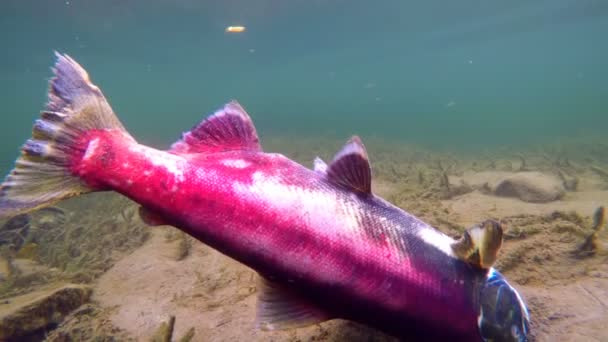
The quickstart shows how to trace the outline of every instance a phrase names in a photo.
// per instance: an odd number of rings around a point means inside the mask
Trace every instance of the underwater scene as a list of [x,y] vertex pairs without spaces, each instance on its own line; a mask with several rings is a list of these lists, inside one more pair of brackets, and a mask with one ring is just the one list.
[[0,2],[0,175],[0,341],[608,341],[608,135],[608,2],[599,0],[421,1],[383,0],[5,0]]

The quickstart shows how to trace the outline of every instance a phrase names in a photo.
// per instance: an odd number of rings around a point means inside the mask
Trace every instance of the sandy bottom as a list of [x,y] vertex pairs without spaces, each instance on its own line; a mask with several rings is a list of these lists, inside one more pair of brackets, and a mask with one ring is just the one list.
[[[159,325],[171,314],[176,316],[175,336],[182,336],[189,328],[195,327],[195,341],[319,341],[391,339],[370,329],[348,322],[334,321],[307,328],[283,332],[263,332],[255,329],[255,272],[195,241],[189,257],[176,262],[175,254],[179,247],[179,241],[167,242],[166,236],[171,227],[155,227],[151,239],[144,246],[120,261],[100,278],[93,296],[103,307],[112,309],[111,320],[114,325],[125,330],[138,340],[147,340]],[[500,255],[505,274],[520,290],[529,305],[533,324],[533,334],[536,341],[608,341],[608,333],[608,257],[600,255],[584,259],[573,258],[570,253],[581,241],[576,234],[573,238],[569,232],[550,228],[528,237],[506,240]],[[549,215],[557,210],[590,213],[601,203],[608,203],[608,191],[570,193],[564,200],[546,204],[532,204],[513,199],[495,197],[475,192],[441,202],[454,220],[466,227],[489,217],[520,217]],[[539,223],[543,228],[552,225]]]
[[250,269],[200,243],[195,243],[186,259],[175,261],[175,251],[179,249],[179,242],[167,242],[166,231],[175,229],[170,227],[156,227],[149,242],[137,251],[122,260],[100,278],[94,293],[94,300],[111,311],[110,318],[115,326],[125,330],[138,340],[149,340],[158,326],[172,314],[176,316],[174,336],[183,336],[193,326],[196,332],[193,341],[263,341],[354,340],[367,341],[371,337],[392,340],[390,338],[365,327],[349,322],[337,320],[310,327],[289,331],[274,332],[260,331],[254,327],[256,295],[256,273]]
[[[585,164],[608,165],[608,161],[602,162],[574,161],[530,153],[525,161],[491,158],[476,160],[457,160],[452,157],[402,150],[397,152],[376,148],[374,170],[374,192],[455,237],[461,235],[464,228],[491,218],[501,221],[505,231],[505,239],[496,266],[522,294],[529,307],[532,321],[531,341],[608,341],[608,237],[604,228],[599,234],[600,248],[593,256],[580,257],[574,253],[591,231],[591,216],[598,206],[608,206],[608,173]],[[112,239],[119,227],[139,227],[150,233],[146,242],[134,250],[126,248],[102,274],[85,281],[93,286],[93,309],[87,309],[89,316],[71,317],[56,330],[68,336],[87,330],[90,337],[102,334],[107,339],[149,341],[159,326],[175,315],[174,340],[178,340],[194,327],[193,341],[389,341],[394,339],[374,330],[351,322],[336,320],[300,329],[270,332],[255,330],[256,276],[255,272],[168,226],[143,227],[134,204],[119,201],[120,218],[105,224],[101,219],[82,221],[79,226],[96,228],[95,224],[109,227],[107,237],[96,237],[112,249],[124,245]],[[491,183],[525,168],[567,180],[576,177],[579,187],[570,189],[558,200],[547,203],[529,203],[516,198],[501,197],[479,188],[463,191],[449,184],[452,176],[473,184]],[[310,151],[306,153],[285,153],[301,161],[312,160],[315,154],[330,159],[322,142],[312,141],[308,147],[298,146],[297,151]],[[74,211],[68,222],[76,222],[75,217],[91,217],[96,197],[91,197],[87,208]],[[66,339],[49,337],[50,341],[62,341]]]

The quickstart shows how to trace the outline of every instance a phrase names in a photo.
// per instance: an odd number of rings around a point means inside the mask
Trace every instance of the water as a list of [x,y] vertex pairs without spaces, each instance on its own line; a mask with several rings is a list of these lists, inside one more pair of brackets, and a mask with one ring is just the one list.
[[[0,174],[6,174],[11,169],[20,145],[29,137],[32,123],[44,105],[54,50],[69,54],[85,67],[131,133],[141,142],[164,149],[179,138],[180,134],[230,99],[237,99],[252,116],[264,145],[308,161],[317,152],[329,157],[337,145],[355,133],[370,141],[371,151],[383,151],[383,143],[438,153],[440,159],[455,153],[468,153],[466,158],[480,158],[480,152],[510,150],[508,155],[496,155],[493,171],[520,161],[514,155],[530,150],[532,146],[559,146],[560,151],[544,160],[541,154],[526,156],[532,169],[556,175],[571,166],[552,166],[564,150],[572,152],[564,159],[578,162],[569,173],[580,179],[579,195],[571,206],[555,204],[555,208],[576,211],[588,218],[596,207],[605,204],[605,179],[587,168],[592,164],[601,168],[608,159],[605,148],[608,119],[608,2],[597,0],[476,1],[328,0],[233,0],[211,1],[179,0],[87,0],[3,0],[0,4],[0,91],[1,117]],[[396,162],[404,152],[398,149],[391,157],[378,157],[378,179],[390,179],[383,162]],[[245,25],[244,33],[225,33],[228,25]],[[550,209],[527,206],[529,215],[543,215]],[[451,176],[462,176],[466,168],[457,162]],[[326,140],[331,149],[317,151],[320,143]],[[478,160],[481,169],[492,168]],[[469,222],[462,215],[458,224]],[[498,211],[508,217],[513,211]]]
[[[54,49],[69,54],[85,65],[130,130],[143,141],[165,145],[228,99],[236,98],[251,112],[262,135],[285,132],[311,135],[330,132],[346,137],[352,134],[387,136],[409,142],[444,146],[481,146],[553,140],[572,135],[602,135],[608,122],[607,47],[603,44],[608,27],[608,7],[603,1],[500,1],[494,2],[462,1],[452,4],[436,1],[417,2],[381,1],[372,5],[367,1],[233,1],[211,2],[189,1],[8,1],[2,2],[0,39],[4,47],[0,60],[3,127],[12,127],[4,133],[0,159],[0,170],[7,170],[45,99],[45,91]],[[241,34],[226,34],[223,29],[230,24],[244,24],[248,30]]]

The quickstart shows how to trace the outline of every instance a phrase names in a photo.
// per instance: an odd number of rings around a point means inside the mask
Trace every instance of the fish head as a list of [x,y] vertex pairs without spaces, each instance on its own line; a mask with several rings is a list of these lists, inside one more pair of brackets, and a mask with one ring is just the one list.
[[481,288],[480,299],[480,309],[478,319],[478,325],[480,334],[484,341],[501,342],[524,342],[528,340],[527,336],[530,328],[530,320],[527,308],[522,298],[515,288],[510,285],[502,274],[491,268],[484,283]]

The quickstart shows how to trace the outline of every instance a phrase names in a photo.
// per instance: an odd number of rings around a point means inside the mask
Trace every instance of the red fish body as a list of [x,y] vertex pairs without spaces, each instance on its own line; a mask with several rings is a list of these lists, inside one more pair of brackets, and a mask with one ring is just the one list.
[[[416,233],[426,230],[429,238],[448,239],[414,217],[378,198],[345,190],[327,181],[322,173],[309,170],[280,155],[257,152],[230,151],[181,156],[151,149],[127,140],[118,142],[113,134],[108,137],[102,133],[93,151],[87,150],[87,157],[75,170],[85,180],[96,186],[102,185],[126,195],[161,217],[164,222],[181,228],[189,234],[269,277],[278,278],[307,293],[315,293],[321,303],[339,302],[330,306],[336,315],[381,313],[388,317],[394,316],[399,321],[412,314],[446,324],[465,337],[477,337],[476,310],[473,306],[472,282],[482,282],[486,275],[437,249],[429,248]],[[407,326],[406,334],[411,333],[412,326]],[[452,272],[444,272],[447,265]]]
[[[27,210],[83,191],[114,190],[142,205],[142,216],[147,222],[175,226],[208,245],[256,270],[263,278],[258,309],[258,325],[268,329],[302,326],[333,318],[349,319],[372,326],[399,337],[450,340],[475,341],[494,336],[496,341],[525,341],[528,325],[527,312],[518,294],[493,269],[479,266],[460,257],[452,239],[411,215],[371,193],[371,175],[366,152],[359,138],[352,139],[328,165],[318,160],[313,171],[279,154],[263,153],[248,114],[235,102],[230,103],[185,134],[169,151],[162,151],[138,144],[108,112],[109,108],[98,88],[91,84],[85,72],[71,58],[60,56],[55,69],[57,77],[51,81],[50,102],[34,129],[34,137],[23,146],[24,154],[3,185],[0,201],[0,214]],[[72,191],[57,188],[49,198],[33,197],[24,177],[40,168],[40,160],[62,166],[65,175],[63,187]],[[508,304],[520,319],[503,329],[485,323],[484,308],[494,309],[499,301],[493,287],[496,278],[504,291],[511,290]],[[75,120],[76,113],[105,112],[106,118]]]

